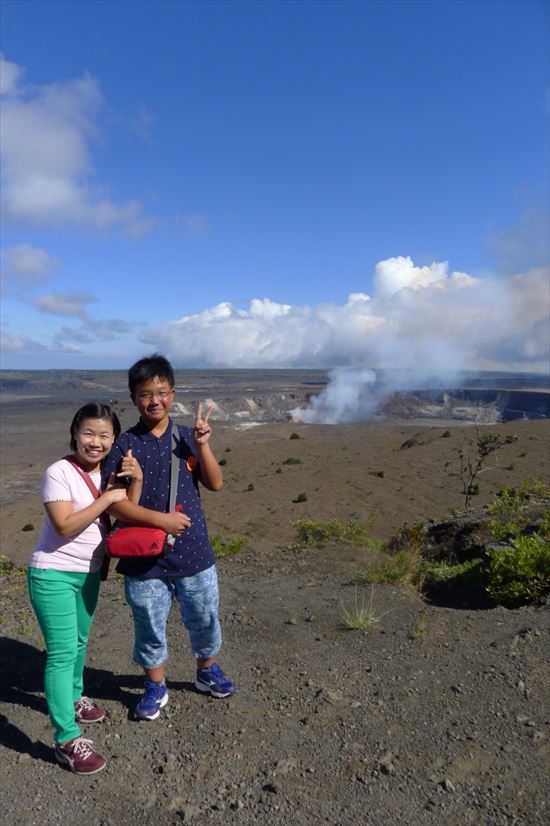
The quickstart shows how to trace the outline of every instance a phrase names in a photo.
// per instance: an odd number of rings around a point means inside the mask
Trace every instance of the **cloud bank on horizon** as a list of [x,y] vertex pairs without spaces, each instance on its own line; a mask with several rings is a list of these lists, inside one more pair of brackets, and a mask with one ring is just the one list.
[[[88,73],[66,81],[39,85],[26,83],[24,68],[0,56],[0,76],[2,100],[2,217],[6,223],[37,233],[35,243],[20,240],[2,251],[2,292],[46,319],[47,334],[40,335],[32,324],[2,330],[1,348],[4,354],[82,356],[98,343],[125,340],[122,356],[126,363],[154,349],[167,353],[176,366],[226,368],[409,368],[435,373],[452,370],[478,369],[550,372],[550,275],[548,267],[524,264],[521,257],[526,248],[538,262],[547,260],[547,229],[532,221],[491,239],[501,258],[498,278],[451,270],[447,261],[438,261],[418,267],[409,255],[399,255],[379,261],[365,279],[369,291],[350,293],[345,303],[296,304],[272,300],[269,296],[251,298],[246,308],[224,299],[191,314],[177,316],[181,290],[170,300],[171,317],[147,326],[133,318],[100,318],[89,309],[97,302],[93,280],[84,278],[69,288],[58,281],[64,265],[60,256],[44,248],[49,232],[101,236],[110,233],[134,242],[156,227],[138,200],[117,200],[100,180],[93,163],[94,149],[102,140],[100,122],[108,107],[97,79]],[[211,233],[207,216],[189,209],[176,217],[188,236],[203,238]],[[140,107],[136,119],[123,125],[145,140],[154,120],[145,107]],[[360,382],[369,382],[371,374],[359,372]],[[113,269],[112,287],[117,283],[118,270]],[[111,306],[123,305],[119,295]],[[306,274],[316,284],[315,272]]]
[[139,337],[144,343],[169,354],[177,365],[208,367],[274,368],[281,367],[304,368],[343,366],[362,367],[409,368],[435,372],[472,369],[548,372],[550,345],[549,307],[550,303],[549,273],[547,268],[538,268],[503,279],[477,278],[462,272],[449,272],[447,261],[416,267],[410,257],[399,256],[379,262],[375,267],[373,297],[363,293],[352,293],[344,305],[294,306],[256,298],[244,310],[224,301],[197,314],[169,321],[144,330]]

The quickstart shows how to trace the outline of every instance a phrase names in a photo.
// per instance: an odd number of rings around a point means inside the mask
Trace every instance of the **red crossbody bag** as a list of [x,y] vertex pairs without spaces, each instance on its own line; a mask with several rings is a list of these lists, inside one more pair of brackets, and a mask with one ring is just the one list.
[[[166,556],[173,548],[176,538],[162,529],[140,525],[116,525],[108,534],[106,538],[107,550],[110,557],[115,558],[137,558],[161,556]],[[170,491],[169,512],[182,510],[181,505],[175,505],[177,491],[179,471],[179,464],[174,457],[178,442],[178,433],[176,425],[172,422],[172,443],[170,483]]]

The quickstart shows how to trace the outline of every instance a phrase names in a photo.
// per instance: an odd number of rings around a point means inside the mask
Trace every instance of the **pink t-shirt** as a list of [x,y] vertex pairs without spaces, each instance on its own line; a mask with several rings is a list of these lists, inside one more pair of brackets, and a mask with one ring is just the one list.
[[[79,533],[70,537],[62,537],[55,529],[46,511],[40,536],[29,560],[29,567],[76,572],[94,572],[100,569],[105,552],[105,546],[101,531],[99,518]],[[93,503],[93,497],[89,489],[77,470],[67,460],[58,460],[47,469],[43,477],[41,488],[43,502],[48,503],[58,501],[71,502],[75,511],[81,510]],[[89,474],[98,489],[101,483],[99,472]]]

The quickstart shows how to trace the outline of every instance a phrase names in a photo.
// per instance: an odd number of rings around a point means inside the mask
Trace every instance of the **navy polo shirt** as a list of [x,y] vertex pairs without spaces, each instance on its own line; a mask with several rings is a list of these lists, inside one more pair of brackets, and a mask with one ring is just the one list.
[[[117,573],[147,578],[191,576],[212,566],[216,562],[208,536],[206,522],[200,499],[199,488],[200,470],[190,428],[178,424],[179,443],[172,459],[179,462],[179,475],[176,502],[191,519],[191,525],[176,541],[173,549],[166,557],[132,558],[119,559]],[[172,440],[172,420],[161,437],[157,437],[145,428],[141,422],[121,435],[115,443],[102,468],[102,480],[104,485],[111,474],[120,472],[122,459],[129,448],[143,470],[143,486],[139,505],[149,509],[164,512],[169,510]]]

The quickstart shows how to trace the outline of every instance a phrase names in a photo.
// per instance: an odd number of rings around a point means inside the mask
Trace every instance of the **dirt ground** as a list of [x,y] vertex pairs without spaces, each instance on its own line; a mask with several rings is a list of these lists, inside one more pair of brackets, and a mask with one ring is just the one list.
[[[0,730],[2,822],[24,826],[83,823],[95,826],[125,826],[143,821],[158,826],[183,823],[365,826],[444,824],[451,826],[536,826],[548,823],[550,714],[547,673],[549,606],[477,611],[425,604],[418,596],[390,587],[359,585],[356,573],[376,562],[372,551],[342,546],[295,548],[293,522],[303,518],[373,520],[373,537],[386,538],[404,523],[441,517],[462,506],[456,449],[473,435],[472,427],[369,423],[347,426],[269,424],[244,430],[215,426],[213,449],[224,463],[225,485],[221,492],[202,495],[212,535],[246,538],[240,555],[219,561],[224,639],[221,662],[240,690],[229,700],[209,699],[194,690],[192,660],[175,609],[170,620],[169,702],[157,722],[135,722],[131,712],[141,692],[142,676],[131,660],[132,629],[121,578],[113,572],[103,587],[89,647],[85,690],[108,710],[108,720],[84,731],[108,759],[106,770],[90,778],[76,777],[54,763],[42,686],[44,647],[27,600],[23,571],[2,575],[0,662],[2,676]],[[0,552],[23,568],[42,521],[38,487],[43,467],[66,451],[68,424],[65,408],[39,422],[22,416],[3,415]],[[498,466],[482,476],[476,506],[488,502],[496,490],[528,477],[549,480],[548,421],[523,421],[493,426],[499,433],[515,433],[519,440],[501,450]],[[370,631],[344,631],[342,616],[366,605],[376,618]]]

